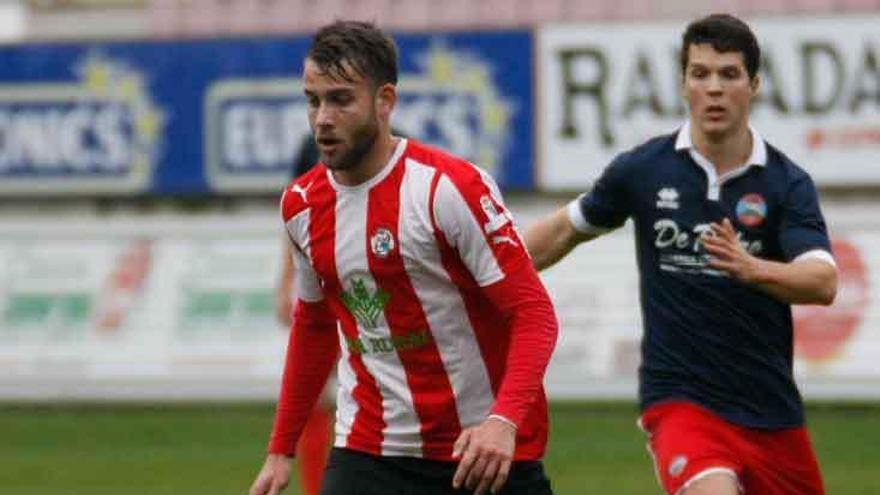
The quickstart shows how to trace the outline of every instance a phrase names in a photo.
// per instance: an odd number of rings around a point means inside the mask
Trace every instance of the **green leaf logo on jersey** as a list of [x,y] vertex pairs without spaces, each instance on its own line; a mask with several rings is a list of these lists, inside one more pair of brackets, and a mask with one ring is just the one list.
[[352,282],[350,290],[342,293],[341,298],[346,306],[363,326],[369,328],[375,328],[378,324],[378,320],[391,296],[383,290],[379,289],[371,291],[367,288],[363,280],[357,279]]

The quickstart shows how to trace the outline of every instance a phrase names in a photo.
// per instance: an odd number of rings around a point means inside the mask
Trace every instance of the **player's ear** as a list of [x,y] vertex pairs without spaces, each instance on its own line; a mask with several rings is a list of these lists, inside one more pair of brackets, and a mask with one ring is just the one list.
[[757,95],[761,85],[761,80],[760,76],[756,74],[750,81],[750,85],[752,93],[752,97],[755,97]]
[[382,118],[388,120],[396,104],[397,98],[396,85],[389,83],[385,83],[377,89],[375,101],[378,115]]

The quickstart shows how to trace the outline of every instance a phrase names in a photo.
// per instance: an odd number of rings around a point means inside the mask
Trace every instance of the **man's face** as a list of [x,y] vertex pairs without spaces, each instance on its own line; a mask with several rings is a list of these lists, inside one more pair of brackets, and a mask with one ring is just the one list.
[[372,147],[378,135],[379,129],[375,92],[369,81],[355,71],[350,66],[346,67],[353,80],[349,81],[324,72],[308,58],[305,63],[303,76],[304,92],[308,101],[308,119],[316,140],[322,161],[329,169],[340,171],[350,170],[357,167]]
[[689,105],[692,123],[698,130],[712,140],[718,140],[733,133],[747,123],[750,103],[758,89],[758,78],[750,79],[741,52],[718,52],[709,44],[693,44],[688,47],[688,62],[684,72],[683,83],[683,94]]

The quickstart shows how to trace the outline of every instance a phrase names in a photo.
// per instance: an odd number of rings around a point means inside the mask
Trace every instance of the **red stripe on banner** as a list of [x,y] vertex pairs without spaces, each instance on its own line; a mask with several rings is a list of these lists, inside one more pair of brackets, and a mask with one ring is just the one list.
[[388,177],[370,191],[367,224],[369,267],[378,286],[392,296],[384,311],[391,333],[390,352],[396,352],[403,365],[416,412],[421,423],[422,453],[425,458],[450,460],[453,445],[461,430],[453,390],[423,309],[407,272],[400,252],[399,223],[401,204],[400,192],[406,169],[404,164],[398,164]]
[[[324,293],[328,296],[328,303],[341,324],[343,335],[349,340],[358,339],[358,330],[356,321],[339,297],[344,287],[338,277],[335,255],[336,211],[336,192],[324,175],[323,180],[317,181],[313,186],[310,199],[312,205],[309,229],[312,262],[324,285]],[[382,407],[382,398],[375,379],[368,371],[359,352],[349,352],[349,364],[354,371],[357,383],[351,393],[358,407],[346,446],[352,449],[380,455],[385,425]]]

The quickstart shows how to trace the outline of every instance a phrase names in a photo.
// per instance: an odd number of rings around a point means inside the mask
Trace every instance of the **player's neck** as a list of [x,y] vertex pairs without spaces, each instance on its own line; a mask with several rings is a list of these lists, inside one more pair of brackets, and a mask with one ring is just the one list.
[[744,124],[730,134],[716,138],[700,132],[693,132],[691,137],[697,151],[713,164],[719,176],[744,165],[751,155],[753,143],[751,134],[748,125]]
[[391,158],[400,139],[393,136],[385,129],[380,131],[370,150],[365,154],[361,162],[356,166],[348,170],[334,171],[333,175],[336,181],[345,186],[356,186],[365,182],[380,173]]

